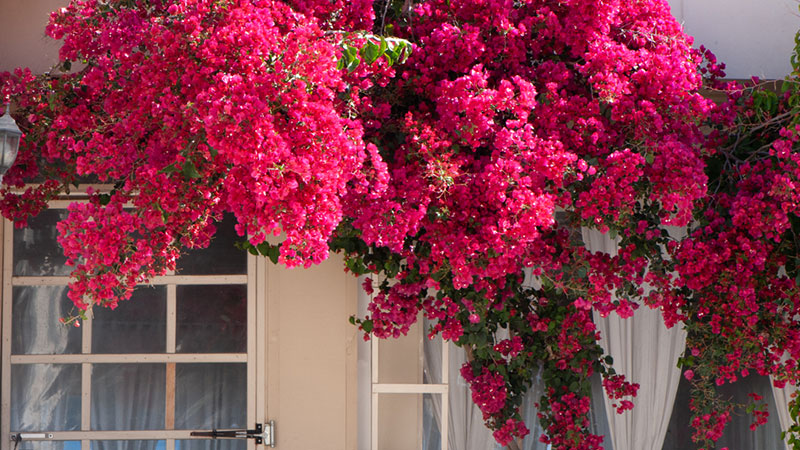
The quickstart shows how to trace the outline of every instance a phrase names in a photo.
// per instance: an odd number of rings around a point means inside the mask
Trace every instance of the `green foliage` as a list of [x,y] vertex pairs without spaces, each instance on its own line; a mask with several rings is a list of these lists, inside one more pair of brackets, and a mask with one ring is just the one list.
[[235,246],[240,249],[246,251],[255,256],[266,256],[273,263],[277,265],[280,254],[281,243],[275,244],[270,244],[269,242],[265,241],[257,245],[254,245],[247,241],[236,242]]
[[342,50],[342,54],[336,66],[340,70],[345,70],[352,72],[359,67],[361,62],[371,65],[381,57],[384,57],[389,65],[397,63],[403,64],[410,55],[412,51],[411,43],[406,40],[394,37],[377,36],[372,34],[360,34],[352,36],[356,38],[363,38],[364,42],[362,45],[352,44],[350,35],[346,35],[340,44]]
[[782,432],[781,438],[787,443],[790,449],[795,450],[800,450],[800,402],[798,402],[798,394],[800,391],[796,390],[792,395],[792,399],[788,404],[791,421],[791,424],[788,430]]

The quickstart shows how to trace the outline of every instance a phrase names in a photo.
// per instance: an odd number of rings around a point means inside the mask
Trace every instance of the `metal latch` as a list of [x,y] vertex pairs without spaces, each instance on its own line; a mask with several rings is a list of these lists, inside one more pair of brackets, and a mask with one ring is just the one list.
[[16,442],[20,442],[24,440],[38,440],[53,439],[53,433],[15,433],[10,435],[10,440]]
[[272,420],[265,424],[257,423],[254,429],[215,430],[209,431],[194,431],[190,433],[191,436],[200,437],[209,437],[213,439],[254,439],[256,444],[263,444],[271,447],[275,447],[274,421]]

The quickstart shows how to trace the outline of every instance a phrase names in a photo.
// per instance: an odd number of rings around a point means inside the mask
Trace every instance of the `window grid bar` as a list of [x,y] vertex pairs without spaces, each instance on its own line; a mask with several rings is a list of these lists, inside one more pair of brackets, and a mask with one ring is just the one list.
[[[91,430],[91,384],[92,364],[83,362],[81,365],[81,430]],[[92,314],[88,314],[86,319],[81,323],[82,327],[81,333],[82,335],[81,349],[82,355],[91,354],[92,350]]]
[[374,384],[372,392],[382,394],[444,394],[447,390],[447,384],[423,384],[401,383],[381,383],[379,384]]
[[[236,275],[167,275],[154,277],[147,283],[141,284],[141,286],[158,285],[211,285],[246,284],[248,281],[248,275],[244,274]],[[12,286],[62,286],[67,285],[73,280],[68,276],[49,276],[45,277],[29,276],[12,276],[11,280]]]
[[448,450],[449,432],[449,342],[442,337],[441,342],[442,348],[441,352],[442,356],[441,367],[441,381],[445,389],[441,396],[441,418],[440,422],[441,446],[441,450]]
[[268,361],[267,330],[269,326],[269,317],[267,313],[267,288],[266,290],[267,270],[265,258],[256,258],[254,263],[255,269],[255,293],[256,299],[263,299],[263,302],[256,301],[255,306],[256,314],[254,319],[256,324],[261,324],[261,326],[255,326],[256,352],[256,388],[255,392],[256,404],[256,421],[261,423],[268,421],[267,412],[268,398],[267,379]]
[[176,340],[177,318],[177,310],[176,287],[173,283],[166,286],[166,301],[167,305],[166,318],[166,353],[173,354],[176,352]]
[[157,354],[152,354],[67,354],[45,355],[11,355],[10,360],[11,364],[70,364],[91,363],[95,364],[102,363],[247,363],[247,353],[193,353]]
[[91,381],[92,365],[88,363],[83,363],[81,366],[81,431],[87,431],[91,429]]
[[[256,415],[256,392],[257,388],[256,383],[257,376],[256,337],[255,339],[257,326],[256,317],[255,278],[256,261],[254,256],[248,253],[247,256],[247,272],[246,303],[247,325],[246,347],[247,357],[246,374],[248,399],[246,403],[246,412],[247,428],[259,421]],[[248,439],[247,448],[250,450],[255,450],[255,443]]]
[[10,433],[10,397],[11,393],[10,378],[11,361],[10,363],[11,343],[11,308],[12,286],[11,282],[12,268],[12,252],[13,246],[11,240],[13,229],[11,222],[4,219],[2,229],[3,254],[2,285],[2,324],[0,328],[2,332],[2,340],[0,344],[2,356],[2,380],[0,388],[0,448],[7,449],[9,444],[4,438],[8,437]]
[[175,399],[176,377],[176,363],[167,363],[165,373],[166,378],[165,387],[165,423],[164,428],[168,430],[174,429],[175,417]]

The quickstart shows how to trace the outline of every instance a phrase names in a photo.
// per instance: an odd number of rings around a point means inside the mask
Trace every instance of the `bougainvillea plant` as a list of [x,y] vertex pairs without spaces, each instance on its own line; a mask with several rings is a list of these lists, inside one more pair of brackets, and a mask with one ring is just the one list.
[[[750,369],[791,383],[800,377],[798,265],[798,91],[793,80],[781,95],[753,86],[729,86],[731,99],[720,107],[700,95],[705,76],[720,75],[712,55],[693,48],[663,0],[404,0],[75,0],[52,15],[47,34],[62,41],[59,64],[50,74],[35,76],[23,69],[0,75],[3,97],[11,100],[25,136],[17,163],[4,178],[0,211],[19,225],[46,207],[47,201],[88,180],[111,188],[88,192],[89,202],[71,204],[67,219],[59,224],[60,242],[74,270],[69,296],[79,309],[112,306],[129,297],[134,286],[174,268],[182,248],[207,246],[223,213],[233,213],[248,249],[288,266],[318,264],[331,250],[344,252],[348,270],[367,277],[363,287],[374,294],[367,317],[352,319],[370,336],[384,338],[402,336],[422,313],[435,324],[430,331],[465,348],[470,361],[460,370],[497,441],[507,446],[529,433],[518,411],[534,370],[542,366],[546,390],[538,405],[547,441],[556,449],[600,449],[603,440],[588,431],[590,377],[598,371],[619,412],[630,409],[637,387],[616,372],[600,346],[591,314],[632,316],[639,307],[659,308],[668,326],[684,326],[689,330],[688,350],[681,362],[696,388],[694,407],[697,441],[709,445],[726,416],[710,386],[731,381]],[[620,254],[590,253],[575,236],[580,227],[599,229],[619,239]],[[688,238],[676,242],[664,230],[667,225],[689,226]],[[268,244],[267,236],[284,235],[279,246]]]

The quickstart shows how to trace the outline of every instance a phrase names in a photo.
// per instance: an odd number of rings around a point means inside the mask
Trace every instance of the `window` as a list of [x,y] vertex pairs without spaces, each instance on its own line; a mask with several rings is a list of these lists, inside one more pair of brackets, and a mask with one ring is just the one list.
[[66,298],[69,270],[56,240],[56,223],[66,216],[67,201],[56,201],[24,229],[15,229],[6,221],[3,231],[2,364],[2,448],[8,448],[11,434],[34,433],[33,438],[16,443],[17,449],[119,450],[238,450],[255,449],[253,440],[203,440],[190,435],[193,430],[254,428],[256,417],[264,417],[265,382],[264,349],[255,337],[257,319],[265,314],[263,305],[256,301],[256,258],[239,251],[231,251],[236,237],[230,217],[218,225],[217,236],[208,249],[192,250],[179,261],[177,273],[155,278],[150,285],[137,287],[131,301],[121,302],[115,311],[99,307],[79,327],[58,325],[58,319],[70,314],[73,304]]

